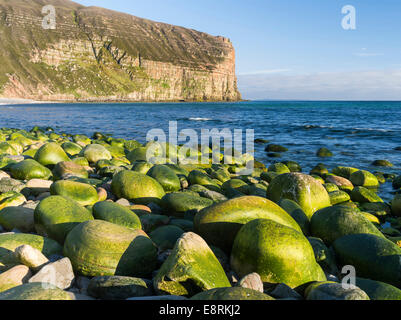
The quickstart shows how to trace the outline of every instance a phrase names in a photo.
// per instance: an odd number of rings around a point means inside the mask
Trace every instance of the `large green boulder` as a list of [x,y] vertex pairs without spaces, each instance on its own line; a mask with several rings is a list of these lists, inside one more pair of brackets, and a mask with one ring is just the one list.
[[173,250],[170,255],[161,267],[158,273],[154,279],[154,288],[159,295],[167,295],[192,296],[200,292],[216,288],[229,287],[231,286],[223,268],[216,257],[213,252],[202,238],[194,233],[185,233],[177,242]]
[[29,245],[34,248],[41,251],[48,258],[53,255],[60,255],[62,252],[62,247],[55,241],[51,239],[37,235],[20,233],[14,233],[16,234],[9,233],[11,234],[0,234],[0,270],[8,269],[16,265],[20,264],[16,257],[14,253],[15,249],[23,245]]
[[205,173],[199,170],[193,170],[189,173],[188,177],[188,181],[190,185],[194,185],[196,184],[204,186],[211,190],[219,192],[220,188],[218,184],[210,177]]
[[355,168],[349,167],[338,166],[332,170],[332,173],[338,176],[345,178],[349,180],[351,175],[359,170]]
[[333,244],[337,259],[343,265],[351,265],[355,267],[356,273],[359,277],[362,277],[387,283],[395,286],[401,289],[401,249],[397,245],[383,237],[379,237],[371,234],[351,234],[337,239]]
[[154,179],[146,175],[136,172],[126,170],[118,173],[114,176],[112,182],[111,187],[114,194],[118,197],[127,199],[139,204],[148,204],[152,202],[159,203],[161,198],[166,194],[162,186]]
[[204,208],[211,206],[214,202],[209,199],[200,197],[187,192],[176,192],[170,193],[165,195],[162,199],[161,203],[163,208],[165,209],[167,214],[171,216],[184,217],[185,213],[189,211],[193,211],[195,213]]
[[273,179],[268,188],[267,194],[267,198],[277,203],[283,198],[292,200],[298,203],[308,217],[311,218],[315,212],[323,208],[331,206],[330,198],[326,190],[323,185],[311,176],[299,173],[289,173],[287,174],[283,174]]
[[158,228],[157,228],[149,234],[149,236],[159,249],[160,250],[164,251],[168,249],[173,249],[175,245],[177,240],[186,232],[177,226],[172,225],[168,225],[166,226],[162,226]]
[[25,196],[20,193],[12,191],[0,194],[0,210],[7,207],[13,207],[20,206],[26,202],[26,200]]
[[199,234],[206,240],[208,244],[216,246],[230,253],[235,237],[242,226],[255,219],[270,219],[294,229],[302,233],[300,226],[297,223],[289,214],[276,204],[262,197],[246,196],[218,203],[204,209],[197,213],[194,220],[195,231]]
[[341,204],[350,201],[351,199],[350,195],[347,192],[340,190],[336,191],[333,191],[328,193],[330,198],[331,204],[334,205]]
[[38,301],[42,300],[46,301],[51,300],[73,300],[71,296],[68,292],[61,289],[51,284],[47,283],[35,282],[37,283],[27,283],[10,289],[6,291],[0,293],[0,300],[15,300],[19,301],[26,300],[31,300]]
[[177,191],[181,189],[181,185],[180,180],[174,171],[168,167],[164,165],[154,165],[147,173],[147,175],[153,178],[158,181],[166,192],[172,192]]
[[351,174],[350,179],[351,182],[356,186],[368,187],[372,188],[376,188],[379,186],[379,182],[376,176],[373,174],[367,171],[363,170],[359,170]]
[[10,231],[14,229],[17,229],[23,232],[29,233],[34,231],[34,210],[29,208],[25,208],[20,206],[14,207],[6,207],[0,210],[0,225],[5,229]]
[[100,160],[111,160],[112,156],[110,152],[103,146],[98,144],[92,144],[88,145],[81,151],[79,155],[86,158],[90,163],[95,163],[99,161]]
[[352,190],[351,195],[351,197],[353,201],[361,203],[376,203],[378,202],[383,203],[383,200],[373,191],[364,187],[356,187]]
[[72,161],[67,161],[69,162],[61,162],[55,165],[54,169],[53,170],[53,175],[56,181],[57,180],[64,179],[73,176],[75,177],[87,179],[88,177],[88,171],[82,166],[77,163]]
[[42,179],[47,180],[52,177],[52,173],[49,169],[42,165],[38,162],[32,159],[29,159],[22,161],[12,165],[10,169],[13,178],[20,180]]
[[296,221],[301,228],[303,232],[306,236],[310,234],[310,221],[308,217],[299,205],[294,201],[287,199],[281,199],[278,204],[282,208]]
[[149,238],[145,232],[141,230],[134,230],[108,222],[100,220],[92,220],[78,225],[67,236],[64,246],[64,255],[70,259],[75,272],[84,276],[92,277],[99,276],[109,276],[118,275],[122,276],[145,277],[149,276],[156,268],[157,260],[157,248]]
[[69,157],[67,155],[60,145],[56,144],[58,143],[51,142],[53,143],[48,143],[44,145],[36,152],[35,156],[35,160],[44,166],[53,166],[60,162],[66,161],[70,161]]
[[42,235],[47,236],[63,244],[67,235],[76,225],[89,220],[93,220],[92,214],[85,208],[69,198],[61,196],[50,196],[41,201],[35,210],[34,215],[35,227],[38,233]]
[[292,288],[314,281],[326,281],[326,277],[321,267],[316,261],[313,249],[307,238],[300,232],[294,229],[268,219],[258,219],[250,222],[241,229],[235,239],[231,255],[231,266],[240,278],[255,272],[261,276],[263,282],[276,283],[284,283]]
[[358,234],[362,233],[371,234],[384,238],[383,234],[359,211],[348,206],[338,205],[339,206],[334,206],[323,209],[315,213],[311,220],[311,234],[315,237],[322,239],[327,244],[331,244],[337,239],[350,234]]
[[371,300],[401,300],[401,290],[389,284],[383,282],[367,279],[356,277],[356,286],[366,292]]
[[199,293],[191,298],[191,300],[196,300],[207,301],[211,300],[220,301],[240,301],[245,300],[258,301],[271,300],[275,300],[275,299],[266,294],[248,288],[238,287],[230,287],[228,288],[220,288],[214,289]]
[[95,204],[99,200],[97,192],[95,188],[89,184],[83,183],[67,180],[60,180],[53,183],[50,188],[50,193],[53,195],[63,196],[71,199],[83,206],[87,206]]
[[291,172],[290,170],[285,164],[281,163],[275,163],[271,165],[270,165],[268,169],[269,172],[274,172],[278,174],[290,173]]
[[77,155],[82,151],[82,147],[79,145],[73,142],[67,141],[68,142],[64,142],[61,146],[63,149],[69,156],[73,156]]
[[94,204],[92,211],[95,219],[103,220],[135,230],[142,228],[141,222],[139,218],[133,211],[128,208],[116,203],[108,201],[104,201]]
[[329,300],[331,301],[336,300],[370,300],[368,295],[364,291],[359,288],[355,287],[344,288],[342,284],[334,282],[328,281],[318,282],[313,283],[305,290],[305,294],[306,300],[320,300],[318,301]]

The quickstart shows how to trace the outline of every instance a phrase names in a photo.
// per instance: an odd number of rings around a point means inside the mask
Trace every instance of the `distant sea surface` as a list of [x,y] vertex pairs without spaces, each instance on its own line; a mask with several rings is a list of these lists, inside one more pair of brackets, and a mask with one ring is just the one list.
[[[135,139],[143,143],[149,130],[155,128],[161,128],[168,132],[169,121],[178,121],[178,131],[189,128],[194,129],[228,128],[233,129],[255,129],[255,138],[267,139],[272,143],[286,146],[290,150],[277,159],[268,158],[263,145],[256,145],[256,158],[268,165],[275,161],[294,160],[299,162],[306,172],[319,163],[323,163],[330,169],[338,165],[351,166],[367,170],[401,174],[401,152],[393,150],[401,145],[401,102],[334,102],[259,101],[255,102],[223,103],[137,104],[52,104],[0,106],[0,126],[30,130],[33,126],[52,127],[58,132],[65,132],[73,134],[82,133],[90,136],[97,131],[110,134],[120,138]],[[371,167],[371,162],[379,159],[390,160],[394,165],[393,169]],[[328,147],[335,155],[331,158],[317,158],[315,152],[321,147]],[[380,192],[384,198],[390,199],[391,184],[387,183]]]

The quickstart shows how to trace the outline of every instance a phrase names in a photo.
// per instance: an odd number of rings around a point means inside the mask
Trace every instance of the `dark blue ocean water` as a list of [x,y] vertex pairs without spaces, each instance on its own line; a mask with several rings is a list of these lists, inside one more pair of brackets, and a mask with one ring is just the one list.
[[[269,159],[264,151],[264,145],[256,145],[256,157],[267,165],[275,161],[288,160],[298,161],[307,173],[315,165],[322,162],[331,168],[337,165],[351,166],[372,171],[378,171],[401,174],[401,152],[393,150],[401,145],[401,102],[278,102],[207,103],[159,104],[72,104],[0,106],[0,127],[6,127],[30,129],[34,126],[50,126],[59,132],[91,134],[96,131],[112,134],[116,137],[136,139],[145,142],[147,132],[154,128],[161,128],[168,132],[168,121],[178,121],[178,130],[190,128],[195,129],[229,128],[234,129],[255,129],[255,138],[263,138],[288,147],[290,151],[282,155],[282,159]],[[316,158],[316,151],[324,145],[334,152],[334,157],[327,159]],[[385,159],[391,161],[395,166],[390,169],[375,168],[370,165],[376,159]],[[391,184],[386,184],[382,189],[382,194],[386,198],[390,197]]]

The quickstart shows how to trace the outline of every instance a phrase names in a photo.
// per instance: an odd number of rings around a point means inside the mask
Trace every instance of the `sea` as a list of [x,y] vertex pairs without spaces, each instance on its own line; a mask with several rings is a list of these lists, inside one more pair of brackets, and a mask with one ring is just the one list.
[[[255,139],[262,139],[287,147],[289,151],[281,154],[281,158],[270,158],[265,151],[266,144],[255,144],[255,158],[267,165],[277,161],[296,160],[307,174],[316,164],[323,163],[329,170],[338,165],[355,167],[373,172],[377,171],[401,175],[401,151],[396,151],[395,147],[401,147],[401,102],[372,102],[286,101],[251,101],[232,103],[151,103],[113,104],[109,103],[95,104],[50,104],[4,105],[0,106],[0,127],[17,128],[29,130],[35,126],[51,127],[57,132],[76,134],[80,133],[90,136],[95,132],[110,134],[117,138],[134,139],[144,143],[148,132],[153,129],[163,129],[168,136],[170,122],[177,122],[179,132],[185,129],[193,129],[200,133],[202,129],[229,129],[233,132],[240,129],[245,130],[254,130]],[[379,194],[388,202],[392,197],[391,181],[381,187]],[[335,156],[328,158],[320,158],[315,155],[320,147],[325,147],[332,151]],[[379,168],[371,165],[374,160],[388,160],[395,165],[390,168]]]

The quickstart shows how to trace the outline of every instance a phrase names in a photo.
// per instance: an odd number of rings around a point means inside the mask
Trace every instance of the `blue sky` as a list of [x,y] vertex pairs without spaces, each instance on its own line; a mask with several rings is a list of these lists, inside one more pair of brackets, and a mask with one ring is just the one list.
[[[81,4],[89,6],[94,5],[128,13],[144,18],[183,26],[216,35],[222,35],[230,38],[236,49],[239,86],[245,99],[298,99],[401,100],[401,0],[254,0],[250,1],[238,0],[148,0],[144,1],[130,0],[76,0]],[[356,10],[356,30],[343,30],[341,23],[344,16],[341,11],[345,5],[353,5]]]

